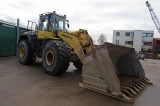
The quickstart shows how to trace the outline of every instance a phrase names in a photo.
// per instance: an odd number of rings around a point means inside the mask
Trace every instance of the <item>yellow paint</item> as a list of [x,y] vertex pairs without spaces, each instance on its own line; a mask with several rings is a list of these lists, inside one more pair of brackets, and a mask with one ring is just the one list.
[[37,33],[37,37],[38,39],[47,38],[54,38],[55,36],[53,32],[51,31],[46,31],[38,30]]
[[[72,32],[68,32],[68,33],[60,31],[57,32],[57,35],[54,35],[56,34],[52,31],[48,31],[38,30],[37,32],[36,30],[37,39],[43,39],[48,38],[53,39],[60,40],[60,38],[64,41],[65,42],[69,44],[67,45],[70,45],[73,49],[74,50],[73,53],[77,54],[77,55],[83,64],[85,56],[85,55],[89,53],[93,50],[94,47],[93,42],[90,36],[88,35],[86,30],[80,30]],[[85,50],[85,54],[83,50],[83,48]],[[48,62],[47,64],[50,65],[48,64],[52,64]],[[59,38],[58,37],[58,36],[61,37]]]
[[24,47],[21,47],[19,51],[20,57],[21,58],[23,58],[25,54],[25,50]]
[[71,35],[76,37],[80,42],[81,46],[83,46],[84,50],[85,48],[86,54],[87,54],[91,52],[93,50],[94,46],[93,42],[90,36],[88,35],[86,30],[80,29],[81,30],[69,32],[70,35],[71,33]]
[[81,46],[78,39],[76,37],[66,33],[60,32],[58,32],[58,36],[62,39],[64,40],[62,41],[64,41],[70,45],[74,50],[74,54],[75,52],[83,64],[85,56],[85,55]]
[[51,66],[52,64],[53,66],[54,60],[54,55],[53,51],[49,50],[49,52],[48,50],[45,57],[47,65]]

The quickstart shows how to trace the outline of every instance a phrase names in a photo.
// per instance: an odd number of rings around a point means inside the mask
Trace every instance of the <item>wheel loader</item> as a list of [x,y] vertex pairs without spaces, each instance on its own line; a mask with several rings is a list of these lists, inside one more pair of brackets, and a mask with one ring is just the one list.
[[18,48],[17,57],[20,63],[24,65],[28,65],[33,63],[37,58],[42,58],[42,63],[45,71],[52,75],[56,75],[64,73],[68,68],[71,61],[78,70],[82,70],[82,76],[83,82],[78,84],[79,86],[113,97],[124,101],[133,103],[134,99],[133,96],[139,92],[144,86],[148,84],[153,84],[150,80],[145,77],[145,72],[137,57],[134,49],[109,43],[105,43],[97,48],[94,45],[92,39],[88,34],[87,30],[81,29],[74,31],[67,31],[65,26],[69,26],[69,22],[66,18],[66,15],[60,15],[53,11],[54,12],[49,12],[41,14],[40,13],[38,25],[34,31],[31,26],[30,30],[21,35],[18,42]]

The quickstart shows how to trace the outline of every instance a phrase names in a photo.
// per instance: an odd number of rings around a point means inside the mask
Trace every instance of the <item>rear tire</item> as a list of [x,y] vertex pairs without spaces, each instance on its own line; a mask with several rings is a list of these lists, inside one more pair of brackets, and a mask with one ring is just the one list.
[[50,75],[55,75],[64,73],[68,68],[69,67],[69,63],[70,49],[68,48],[66,43],[62,41],[48,41],[45,45],[43,51],[42,60],[43,66],[47,73],[52,74]]
[[21,40],[18,46],[18,54],[17,54],[19,62],[22,64],[26,65],[31,64],[36,60],[36,56],[33,56],[33,55],[30,44],[29,43],[27,40]]
[[78,61],[74,62],[73,61],[74,66],[79,70],[81,71],[82,70],[82,66],[83,66],[82,62]]

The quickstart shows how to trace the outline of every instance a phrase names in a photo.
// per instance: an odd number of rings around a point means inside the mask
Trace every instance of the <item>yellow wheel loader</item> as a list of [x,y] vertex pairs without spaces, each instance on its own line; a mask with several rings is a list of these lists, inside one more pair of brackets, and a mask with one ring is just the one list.
[[66,24],[69,28],[68,20],[66,20],[66,15],[60,15],[55,12],[51,12],[40,14],[39,19],[39,23],[36,30],[34,31],[31,30],[21,35],[19,39],[17,56],[20,63],[25,65],[33,63],[37,57],[42,59],[43,66],[46,72],[52,75],[63,74],[68,68],[69,62],[73,62],[76,68],[82,70],[82,74],[83,82],[79,84],[80,86],[100,93],[119,99],[129,102],[133,102],[133,96],[138,92],[147,84],[152,84],[150,80],[145,77],[145,73],[137,57],[134,49],[122,46],[114,45],[110,43],[106,43],[101,46],[97,49],[93,44],[93,42],[87,31],[87,30],[80,29],[76,31],[71,32],[66,30]]

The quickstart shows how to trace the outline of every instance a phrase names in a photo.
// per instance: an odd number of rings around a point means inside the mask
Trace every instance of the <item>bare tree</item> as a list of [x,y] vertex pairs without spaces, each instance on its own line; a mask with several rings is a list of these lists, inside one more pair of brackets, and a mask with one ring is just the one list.
[[107,41],[106,35],[104,34],[100,34],[98,40],[99,44],[101,45]]

